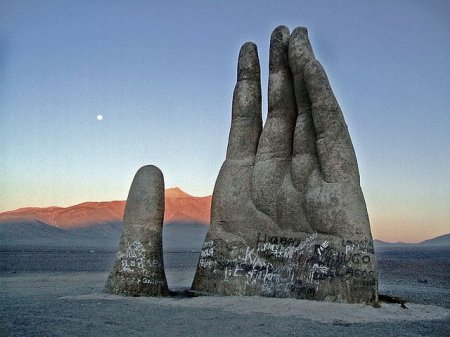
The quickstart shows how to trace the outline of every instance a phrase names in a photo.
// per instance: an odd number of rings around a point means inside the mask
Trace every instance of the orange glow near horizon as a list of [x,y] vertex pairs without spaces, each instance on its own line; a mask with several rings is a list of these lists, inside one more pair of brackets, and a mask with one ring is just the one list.
[[[415,243],[430,239],[438,236],[450,233],[449,219],[450,215],[445,212],[437,212],[437,210],[431,210],[422,205],[422,209],[414,209],[413,205],[388,209],[385,204],[384,208],[372,203],[374,207],[369,208],[371,227],[373,238],[388,242],[400,242]],[[18,200],[9,199],[7,203],[5,199],[0,206],[0,213],[26,207],[48,207],[53,206],[66,207],[89,201],[102,201],[125,200],[127,193],[125,188],[121,193],[116,193],[115,197],[104,193],[100,193],[94,194],[84,193],[74,197],[68,197],[68,194],[62,195],[58,202],[48,196],[34,194],[20,204]],[[180,188],[185,192],[193,196],[206,196],[195,193],[190,193],[189,189]],[[174,186],[166,187],[168,189]]]
[[448,220],[441,216],[429,216],[426,220],[419,217],[396,217],[388,215],[378,215],[374,214],[371,218],[371,227],[373,238],[388,242],[399,242],[416,243],[450,233],[450,229],[448,224]]

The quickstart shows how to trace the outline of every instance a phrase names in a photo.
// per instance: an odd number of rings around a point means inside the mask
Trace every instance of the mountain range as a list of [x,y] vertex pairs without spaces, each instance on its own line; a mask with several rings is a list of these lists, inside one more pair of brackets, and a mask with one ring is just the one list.
[[424,246],[450,246],[450,234],[446,234],[430,239],[417,243],[394,242],[393,243],[389,242],[382,241],[377,239],[374,240],[374,245],[376,248],[393,247],[401,247]]
[[[47,247],[47,246],[113,248],[118,247],[126,201],[109,201],[107,202],[87,202],[68,207],[51,207],[43,208],[31,207],[0,213],[0,247],[34,246]],[[163,239],[165,250],[198,250],[205,236],[210,219],[210,213],[212,196],[196,197],[189,195],[177,187],[165,189],[165,206]],[[450,233],[416,244],[411,244],[399,242],[391,243],[378,240],[374,240],[375,248],[415,246],[450,246]]]
[[[13,222],[38,221],[64,230],[84,228],[107,223],[116,222],[122,222],[126,201],[109,201],[107,202],[87,202],[68,207],[55,207],[39,208],[35,207],[23,208],[11,211],[0,213],[0,222]],[[165,190],[165,208],[164,223],[181,222],[195,222],[208,225],[210,220],[211,196],[197,197],[192,196],[184,192],[179,187],[171,188]]]
[[[0,213],[0,246],[5,247],[29,246],[44,247],[50,246],[63,247],[93,247],[110,248],[117,247],[120,237],[123,217],[126,201],[110,201],[108,202],[87,202],[68,207],[51,207],[43,208],[31,207]],[[203,240],[209,224],[211,203],[212,196],[195,197],[183,192],[179,187],[165,189],[165,202],[164,229],[168,236],[175,238],[167,241],[165,246],[175,250],[188,250],[197,248],[199,240]],[[183,235],[187,240],[182,240]]]

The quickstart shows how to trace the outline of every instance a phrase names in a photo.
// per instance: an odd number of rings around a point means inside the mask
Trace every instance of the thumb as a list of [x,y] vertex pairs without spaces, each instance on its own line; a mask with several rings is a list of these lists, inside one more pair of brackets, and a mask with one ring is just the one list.
[[148,165],[139,169],[135,176],[130,189],[125,210],[119,253],[106,285],[105,292],[132,296],[159,296],[168,294],[168,288],[163,265],[162,240],[162,231],[164,212],[164,179],[161,171],[156,166]]

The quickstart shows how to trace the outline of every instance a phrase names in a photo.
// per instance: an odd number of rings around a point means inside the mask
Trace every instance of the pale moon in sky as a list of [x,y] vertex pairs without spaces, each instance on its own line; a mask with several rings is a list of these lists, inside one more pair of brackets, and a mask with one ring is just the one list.
[[103,119],[103,115],[97,115],[97,117],[96,117],[98,121],[104,120]]

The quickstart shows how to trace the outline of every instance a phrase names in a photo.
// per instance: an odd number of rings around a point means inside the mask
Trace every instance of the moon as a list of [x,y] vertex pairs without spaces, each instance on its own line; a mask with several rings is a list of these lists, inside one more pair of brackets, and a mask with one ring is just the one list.
[[96,116],[97,120],[99,121],[103,120],[103,115],[100,114]]

